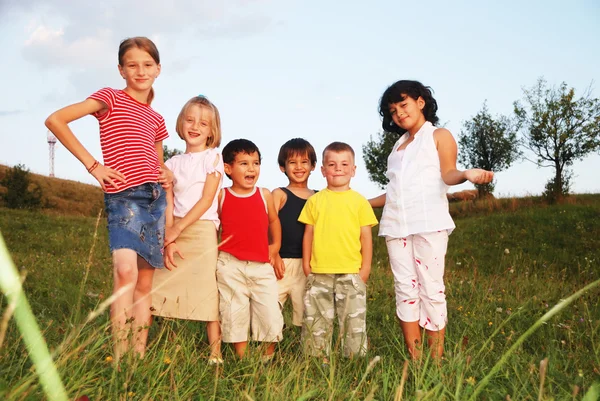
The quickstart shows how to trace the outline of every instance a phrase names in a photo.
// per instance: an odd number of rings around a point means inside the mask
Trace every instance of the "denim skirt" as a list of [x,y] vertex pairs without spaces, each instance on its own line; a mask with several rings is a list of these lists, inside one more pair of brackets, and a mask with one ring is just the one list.
[[133,250],[155,268],[163,268],[163,251],[165,227],[166,194],[159,183],[145,183],[116,193],[104,194],[105,209],[107,216],[110,252],[120,249],[129,249]]

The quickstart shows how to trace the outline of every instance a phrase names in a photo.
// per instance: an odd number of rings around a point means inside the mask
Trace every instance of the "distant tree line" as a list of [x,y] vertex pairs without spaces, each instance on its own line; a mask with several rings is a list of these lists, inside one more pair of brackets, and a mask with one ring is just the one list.
[[[554,176],[547,182],[543,195],[552,202],[569,193],[572,183],[572,172],[569,168],[575,162],[600,149],[600,99],[592,97],[591,86],[579,98],[575,97],[575,88],[570,88],[564,82],[557,87],[550,87],[544,78],[540,78],[532,88],[523,88],[523,100],[513,102],[514,114],[510,116],[498,115],[492,116],[485,101],[480,111],[472,118],[463,122],[458,138],[459,149],[458,162],[467,168],[481,168],[498,172],[507,169],[516,161],[524,158],[533,162],[539,167],[554,168]],[[398,138],[397,134],[389,132],[380,132],[363,146],[363,156],[370,179],[384,189],[387,184],[385,173],[387,169],[387,158]],[[495,181],[489,184],[476,186],[481,197],[493,193],[495,185]],[[523,148],[534,155],[532,161],[522,150]]]

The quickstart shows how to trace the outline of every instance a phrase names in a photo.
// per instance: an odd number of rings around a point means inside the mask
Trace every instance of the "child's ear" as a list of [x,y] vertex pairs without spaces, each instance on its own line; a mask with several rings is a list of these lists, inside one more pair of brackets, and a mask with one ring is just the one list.
[[426,103],[424,99],[420,96],[419,97],[417,100],[417,104],[420,110],[423,110]]
[[285,167],[279,166],[281,172],[285,174]]
[[231,175],[232,171],[232,168],[230,164],[224,163],[224,171],[227,175]]

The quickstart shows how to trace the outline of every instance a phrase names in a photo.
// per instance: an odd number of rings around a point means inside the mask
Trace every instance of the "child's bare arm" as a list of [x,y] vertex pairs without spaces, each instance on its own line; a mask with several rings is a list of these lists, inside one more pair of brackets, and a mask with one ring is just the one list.
[[440,168],[443,181],[448,185],[455,185],[463,183],[467,180],[475,184],[483,184],[491,182],[493,178],[493,172],[480,169],[472,169],[461,171],[456,168],[457,152],[457,145],[451,133],[447,129],[439,128],[434,131],[434,139],[437,147],[440,164]]
[[171,229],[167,233],[165,240],[167,244],[176,240],[183,230],[201,218],[204,213],[210,208],[219,188],[221,180],[219,171],[214,173],[207,175],[206,181],[204,185],[203,192],[201,197],[185,216],[176,223],[172,225]]
[[369,199],[368,201],[372,208],[377,208],[382,207],[385,205],[386,197],[386,193],[383,194],[378,196],[374,198]]
[[287,196],[285,192],[279,188],[277,188],[272,191],[273,200],[275,209],[278,213],[282,208],[285,204],[287,200]]
[[281,225],[278,216],[278,214],[274,206],[273,199],[271,192],[267,189],[263,188],[263,195],[267,204],[267,209],[269,221],[269,233],[270,239],[269,250],[270,260],[271,264],[274,264],[277,256],[278,256],[281,245]]
[[117,171],[106,167],[99,163],[97,165],[95,159],[76,137],[71,130],[68,124],[85,116],[98,112],[102,113],[107,110],[107,106],[103,102],[93,99],[87,99],[82,102],[67,106],[51,114],[45,121],[46,126],[57,138],[86,168],[90,173],[99,183],[104,191],[106,188],[106,182],[118,189],[118,185],[115,181],[126,183],[124,175]]
[[158,160],[160,167],[158,182],[162,185],[165,190],[171,187],[174,180],[174,175],[172,171],[165,166],[164,161],[164,157],[163,140],[155,142],[155,147],[157,152]]
[[372,254],[372,235],[371,226],[362,226],[360,232],[361,253],[362,261],[360,270],[359,274],[362,280],[366,283],[370,275],[371,270]]
[[311,268],[310,264],[312,253],[312,247],[314,235],[314,225],[306,224],[303,238],[302,249],[302,265],[305,276],[308,276],[311,272]]

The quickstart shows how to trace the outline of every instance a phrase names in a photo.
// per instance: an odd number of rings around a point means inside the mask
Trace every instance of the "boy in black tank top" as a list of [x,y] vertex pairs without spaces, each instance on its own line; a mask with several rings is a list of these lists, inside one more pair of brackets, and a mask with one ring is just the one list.
[[282,307],[289,296],[291,300],[293,311],[293,325],[301,328],[304,309],[303,302],[306,278],[302,268],[302,243],[304,232],[304,224],[297,221],[307,199],[316,192],[308,188],[308,179],[317,162],[315,150],[309,142],[300,138],[295,138],[286,142],[280,149],[278,157],[278,162],[280,169],[287,177],[289,182],[287,187],[276,188],[272,191],[275,208],[278,212],[282,230],[282,242],[279,255],[274,266],[279,288],[279,301]]

